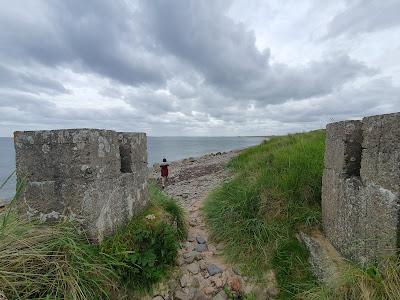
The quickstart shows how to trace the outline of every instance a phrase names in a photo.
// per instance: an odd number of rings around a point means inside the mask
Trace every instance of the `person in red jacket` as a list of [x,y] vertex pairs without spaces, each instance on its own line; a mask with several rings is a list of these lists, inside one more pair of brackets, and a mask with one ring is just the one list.
[[167,162],[166,158],[163,158],[163,162],[160,165],[161,171],[162,187],[163,188],[165,188],[165,185],[167,181],[168,177],[168,168],[169,164]]

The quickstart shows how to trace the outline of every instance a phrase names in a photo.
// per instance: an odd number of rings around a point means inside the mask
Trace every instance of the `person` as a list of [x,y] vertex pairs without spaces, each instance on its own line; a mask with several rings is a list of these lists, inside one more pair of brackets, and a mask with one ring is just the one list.
[[166,158],[163,158],[163,160],[161,164],[160,165],[161,171],[162,187],[163,188],[165,188],[165,185],[167,181],[168,177],[168,168],[169,164],[167,162]]

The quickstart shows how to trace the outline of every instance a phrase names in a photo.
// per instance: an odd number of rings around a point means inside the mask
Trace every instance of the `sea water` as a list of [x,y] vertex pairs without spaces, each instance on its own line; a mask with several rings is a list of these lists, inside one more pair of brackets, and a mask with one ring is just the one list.
[[[200,156],[208,153],[217,152],[221,152],[244,148],[258,144],[264,140],[264,137],[148,137],[148,162],[150,167],[157,162],[161,162],[164,157],[169,161],[179,160],[184,158]],[[0,137],[0,186],[5,180],[15,169],[15,152],[12,138]],[[15,191],[15,187],[16,179],[13,175],[0,191],[0,200],[7,200],[11,198]]]

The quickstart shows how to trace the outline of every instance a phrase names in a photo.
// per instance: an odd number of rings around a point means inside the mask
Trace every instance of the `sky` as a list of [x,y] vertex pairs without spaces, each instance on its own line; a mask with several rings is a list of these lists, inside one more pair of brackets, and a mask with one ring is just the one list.
[[333,1],[309,0],[239,0],[235,1],[177,0],[103,0],[56,0],[50,1],[0,0],[0,136],[11,136],[13,131],[67,128],[103,128],[124,131],[143,131],[152,136],[207,136],[276,135],[324,128],[327,123],[371,115],[400,111],[400,0],[337,0]]

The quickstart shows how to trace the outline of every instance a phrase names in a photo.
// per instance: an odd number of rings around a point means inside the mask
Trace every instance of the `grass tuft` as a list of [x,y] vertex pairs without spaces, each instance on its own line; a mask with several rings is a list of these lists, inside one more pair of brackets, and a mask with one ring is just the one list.
[[383,261],[377,266],[371,266],[363,268],[349,263],[343,266],[343,270],[340,270],[338,278],[335,280],[321,285],[301,294],[299,298],[303,299],[318,300],[338,299],[355,300],[371,300],[400,299],[400,260],[397,256]]
[[3,216],[0,228],[0,288],[9,299],[59,298],[82,299],[99,299],[108,298],[110,289],[115,288],[116,277],[112,267],[113,262],[100,254],[96,246],[90,245],[85,237],[73,223],[63,222],[52,226],[48,226],[18,218],[13,212]]

